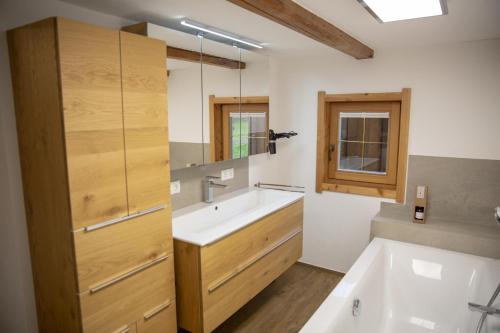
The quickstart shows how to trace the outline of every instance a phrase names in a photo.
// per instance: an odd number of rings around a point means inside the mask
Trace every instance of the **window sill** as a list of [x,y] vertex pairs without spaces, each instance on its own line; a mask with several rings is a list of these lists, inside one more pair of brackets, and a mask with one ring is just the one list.
[[391,189],[370,185],[370,186],[359,184],[360,185],[346,184],[340,184],[333,182],[327,183],[323,182],[321,185],[321,190],[324,191],[338,192],[342,193],[353,194],[392,199],[396,199],[396,189]]

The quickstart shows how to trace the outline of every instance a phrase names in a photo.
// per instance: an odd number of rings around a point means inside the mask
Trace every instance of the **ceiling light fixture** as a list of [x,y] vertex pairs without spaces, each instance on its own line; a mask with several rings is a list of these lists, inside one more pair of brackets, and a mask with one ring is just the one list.
[[434,16],[445,15],[448,13],[447,9],[446,0],[358,0],[359,3],[362,4],[365,9],[381,23],[418,18]]
[[220,37],[228,39],[235,42],[244,44],[253,47],[261,49],[264,47],[260,45],[259,46],[258,42],[245,40],[238,36],[235,36],[229,33],[223,31],[219,29],[201,24],[200,23],[188,20],[182,20],[180,23],[184,26],[188,27],[214,35]]

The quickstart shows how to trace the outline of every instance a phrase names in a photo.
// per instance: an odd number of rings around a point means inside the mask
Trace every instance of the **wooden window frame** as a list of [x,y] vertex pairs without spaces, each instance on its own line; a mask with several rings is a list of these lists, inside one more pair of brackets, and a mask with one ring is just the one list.
[[[411,90],[411,88],[405,88],[400,92],[378,93],[344,94],[327,94],[323,91],[318,92],[317,144],[316,177],[316,192],[329,191],[380,197],[394,199],[400,203],[404,202],[406,186],[406,179],[408,152],[408,142]],[[330,140],[330,116],[332,103],[344,103],[347,102],[399,102],[400,104],[398,151],[397,158],[396,184],[386,184],[370,182],[329,178],[329,170],[328,151]]]
[[[210,162],[216,162],[229,159],[228,150],[228,139],[224,140],[224,134],[228,127],[227,120],[224,116],[223,107],[225,105],[236,105],[240,103],[240,97],[217,97],[214,95],[209,95],[209,116],[210,138]],[[252,104],[269,104],[269,96],[250,96],[248,97],[241,97],[241,105]],[[269,129],[269,105],[266,113],[267,129]]]

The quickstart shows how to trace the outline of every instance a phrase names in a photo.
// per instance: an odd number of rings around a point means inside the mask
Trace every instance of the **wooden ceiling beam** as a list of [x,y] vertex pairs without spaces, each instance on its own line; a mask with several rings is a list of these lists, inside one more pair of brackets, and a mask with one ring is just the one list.
[[[231,59],[217,56],[209,54],[203,53],[203,63],[208,65],[212,65],[226,68],[231,69],[246,69],[246,63]],[[168,58],[192,62],[200,62],[201,58],[200,52],[185,49],[171,46],[167,46],[166,53],[166,57]],[[128,26],[123,27],[122,30],[128,32],[146,36],[148,36],[147,22],[141,22],[136,24]]]
[[[203,63],[205,64],[228,68],[231,69],[246,69],[246,63],[235,60],[230,59],[203,53]],[[193,51],[175,47],[167,46],[167,58],[193,62],[200,62],[201,55],[200,52]]]
[[287,27],[317,41],[334,48],[357,59],[364,59],[373,58],[375,51],[340,29],[291,0],[226,0],[232,3],[275,22]]

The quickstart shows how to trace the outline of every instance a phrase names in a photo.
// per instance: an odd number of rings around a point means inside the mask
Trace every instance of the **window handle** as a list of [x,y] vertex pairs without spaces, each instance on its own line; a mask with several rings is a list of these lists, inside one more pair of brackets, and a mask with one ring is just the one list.
[[333,153],[335,149],[335,145],[334,144],[330,144],[328,148],[328,160],[331,161],[332,159],[332,153]]

